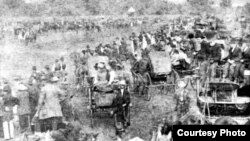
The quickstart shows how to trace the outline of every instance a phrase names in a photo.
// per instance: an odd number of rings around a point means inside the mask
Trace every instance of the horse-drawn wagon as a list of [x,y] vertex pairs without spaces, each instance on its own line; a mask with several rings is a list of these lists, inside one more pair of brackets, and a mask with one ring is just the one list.
[[101,84],[103,85],[94,84],[94,75],[96,75],[97,71],[96,71],[94,66],[98,63],[103,62],[107,67],[108,70],[109,66],[109,61],[110,61],[107,57],[103,56],[93,56],[88,58],[88,68],[89,74],[86,78],[88,79],[86,79],[88,83],[87,89],[88,97],[88,107],[90,115],[91,122],[91,126],[93,127],[94,119],[93,121],[95,113],[99,112],[103,112],[110,113],[112,117],[113,116],[116,129],[120,129],[129,125],[130,123],[130,93],[129,93],[127,81],[124,79],[122,79],[109,85],[110,84]]
[[[148,55],[147,59],[140,59],[142,60],[136,62],[132,68],[133,81],[134,83],[135,88],[137,88],[137,92],[142,93],[145,97],[146,101],[151,99],[151,90],[155,88],[162,87],[166,87],[172,88],[165,92],[174,92],[175,90],[175,83],[177,79],[178,75],[172,68],[170,57],[166,52],[160,51],[151,51]],[[148,70],[143,73],[143,74],[138,71],[139,70],[144,68],[142,67],[146,68],[143,70]],[[142,87],[141,89],[139,88]]]
[[202,94],[198,94],[198,100],[197,98],[198,106],[204,115],[212,122],[213,122],[218,118],[222,116],[229,116],[236,120],[239,124],[243,124],[247,121],[250,116],[250,111],[249,113],[250,105],[250,97],[245,94],[245,96],[241,95],[238,94],[239,90],[241,89],[238,84],[230,82],[210,82],[206,91]]

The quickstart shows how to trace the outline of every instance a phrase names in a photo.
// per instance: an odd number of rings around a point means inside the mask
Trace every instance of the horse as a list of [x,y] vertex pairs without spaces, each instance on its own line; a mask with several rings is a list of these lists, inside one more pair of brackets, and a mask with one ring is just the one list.
[[250,125],[250,119],[248,119],[248,121],[244,124],[246,125]]
[[33,31],[32,30],[28,30],[27,32],[26,30],[24,37],[26,44],[30,42],[35,42],[37,38],[37,34]]
[[221,117],[217,119],[216,120],[214,124],[215,125],[238,125],[238,122],[234,120],[230,117],[228,116],[223,116],[225,117]]

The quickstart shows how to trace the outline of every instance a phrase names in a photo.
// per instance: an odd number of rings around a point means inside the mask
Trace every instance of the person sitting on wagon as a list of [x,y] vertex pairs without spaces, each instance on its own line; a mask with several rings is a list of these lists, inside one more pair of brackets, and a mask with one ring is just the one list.
[[178,49],[173,49],[173,50],[170,55],[171,59],[171,62],[174,67],[178,67],[179,69],[179,66],[181,70],[187,70],[189,67],[191,62],[190,58],[188,58],[186,54],[182,51]]
[[103,62],[99,62],[101,63],[98,63],[96,67],[97,71],[96,75],[94,77],[94,85],[96,89],[96,91],[107,92],[112,91],[111,85],[114,80],[115,77],[110,75],[114,75],[115,74],[111,73],[110,72],[106,67],[105,63]]
[[240,74],[240,68],[242,63],[241,62],[242,55],[242,51],[237,41],[235,43],[235,41],[231,43],[231,49],[229,51],[229,58],[227,64],[225,66],[228,71],[229,69],[229,79],[232,81],[234,81],[239,78]]
[[243,43],[242,50],[242,63],[243,63],[240,69],[240,71],[244,76],[244,82],[243,86],[247,86],[250,85],[250,45],[248,40],[248,43]]

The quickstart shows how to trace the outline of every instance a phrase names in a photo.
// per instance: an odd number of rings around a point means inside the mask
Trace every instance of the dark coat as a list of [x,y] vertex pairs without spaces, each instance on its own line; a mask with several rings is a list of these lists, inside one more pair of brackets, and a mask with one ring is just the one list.
[[214,60],[212,61],[219,62],[221,59],[221,49],[223,45],[222,44],[218,44],[216,43],[215,45],[210,47],[210,57]]
[[235,61],[238,62],[241,60],[242,56],[242,52],[240,48],[236,47],[234,50],[230,49],[229,53],[229,57],[230,59]]
[[[127,116],[127,115],[129,111],[128,112],[129,105],[131,101],[129,92],[126,90],[125,89],[122,96],[120,90],[119,93],[118,93],[116,98],[114,99],[113,104],[115,108],[114,110],[114,114],[115,112],[117,116],[117,121],[120,122],[125,122],[126,118],[125,116]],[[124,106],[123,108],[123,104],[126,104],[125,108]]]
[[29,98],[29,102],[31,110],[31,112],[33,115],[36,111],[36,108],[38,104],[38,102],[40,90],[38,87],[34,86],[29,86],[28,88]]
[[136,73],[141,73],[139,74],[143,75],[147,72],[151,72],[152,68],[151,64],[149,59],[144,58],[144,59],[139,60],[141,61],[136,62],[132,68],[132,71]]
[[242,53],[242,58],[248,60],[250,60],[250,48],[247,49],[247,50]]
[[198,59],[202,61],[205,60],[207,60],[209,56],[210,52],[210,48],[209,43],[208,43],[204,41],[201,42],[201,47],[199,52],[198,53]]

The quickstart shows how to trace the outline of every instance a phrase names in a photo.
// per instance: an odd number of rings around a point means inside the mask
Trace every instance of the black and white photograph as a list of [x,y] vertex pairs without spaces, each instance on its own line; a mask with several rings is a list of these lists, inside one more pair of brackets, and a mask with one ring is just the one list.
[[[0,141],[173,141],[176,126],[190,125],[190,127],[202,125],[206,126],[227,125],[250,125],[250,0],[0,0]],[[231,131],[227,129],[221,129],[220,132],[204,130],[188,131],[184,128],[177,131],[180,136],[193,136],[206,135],[216,139],[218,135],[233,136],[246,136],[248,132],[241,129]]]

